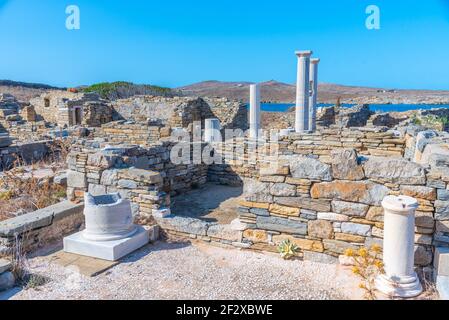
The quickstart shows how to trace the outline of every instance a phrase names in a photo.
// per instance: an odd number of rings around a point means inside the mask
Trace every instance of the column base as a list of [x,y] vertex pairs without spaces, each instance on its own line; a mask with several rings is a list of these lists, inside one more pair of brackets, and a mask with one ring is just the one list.
[[418,277],[415,272],[414,276],[401,278],[395,281],[393,281],[385,275],[378,276],[375,282],[376,288],[381,292],[386,295],[394,297],[406,298],[410,298],[418,296],[424,291]]
[[128,238],[110,241],[92,241],[85,238],[82,231],[67,237],[63,239],[64,247],[64,251],[70,253],[106,260],[111,261],[116,261],[138,249],[148,244],[149,240],[149,231],[144,228],[139,226],[134,234]]

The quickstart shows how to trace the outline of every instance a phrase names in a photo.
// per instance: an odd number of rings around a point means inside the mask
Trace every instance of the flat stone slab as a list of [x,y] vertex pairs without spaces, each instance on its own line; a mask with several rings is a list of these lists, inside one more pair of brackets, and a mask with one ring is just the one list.
[[74,267],[78,270],[80,274],[90,277],[94,277],[102,273],[119,264],[119,262],[113,261],[109,261],[80,255],[69,253],[63,251],[59,251],[54,254],[50,256],[51,260],[64,267]]
[[7,271],[10,271],[12,267],[12,263],[8,260],[4,259],[0,259],[0,274],[1,274]]
[[0,237],[10,237],[16,234],[21,234],[24,232],[43,227],[49,226],[54,222],[74,214],[82,213],[85,204],[75,204],[68,201],[64,201],[57,204],[29,213],[10,219],[0,222]]
[[84,238],[81,231],[68,237],[64,238],[64,251],[70,253],[111,261],[116,261],[149,243],[149,231],[144,228],[139,226],[136,233],[132,236],[124,239],[111,241],[91,241]]
[[449,300],[449,277],[447,276],[437,276],[436,286],[441,300]]

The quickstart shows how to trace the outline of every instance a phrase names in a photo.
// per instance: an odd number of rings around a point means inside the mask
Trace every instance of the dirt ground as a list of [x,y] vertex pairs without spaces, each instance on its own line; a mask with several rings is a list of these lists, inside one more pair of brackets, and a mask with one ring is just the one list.
[[47,255],[30,259],[29,264],[31,272],[47,279],[46,283],[38,287],[23,289],[16,288],[0,295],[0,299],[120,299],[194,299],[230,299],[234,300],[249,299],[261,300],[270,299],[318,300],[339,299],[357,299],[361,297],[361,292],[357,287],[358,281],[348,270],[335,265],[328,265],[310,262],[282,260],[276,255],[258,253],[233,249],[227,249],[199,243],[178,242],[174,243],[159,242],[143,248],[124,259],[120,264],[93,278],[81,275],[77,269],[72,267],[63,267],[53,261]]

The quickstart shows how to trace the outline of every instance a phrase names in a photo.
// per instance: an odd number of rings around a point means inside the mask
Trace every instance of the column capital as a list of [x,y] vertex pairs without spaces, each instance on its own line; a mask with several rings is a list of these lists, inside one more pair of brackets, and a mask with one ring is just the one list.
[[313,51],[309,50],[305,50],[307,51],[296,51],[295,54],[299,57],[310,57],[313,53]]
[[318,64],[320,61],[320,59],[318,58],[313,58],[309,61],[313,64]]

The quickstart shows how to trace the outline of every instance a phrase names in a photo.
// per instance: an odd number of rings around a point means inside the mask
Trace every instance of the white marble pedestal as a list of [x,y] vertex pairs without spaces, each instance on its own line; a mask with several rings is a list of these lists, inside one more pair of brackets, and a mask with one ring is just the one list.
[[383,200],[382,205],[385,211],[384,226],[384,234],[383,259],[385,267],[385,274],[379,276],[376,280],[376,288],[381,292],[389,296],[405,298],[409,298],[417,296],[422,293],[422,287],[418,277],[414,270],[414,241],[415,219],[415,211],[418,206],[418,202],[413,198],[405,196],[388,196]]
[[132,236],[123,239],[108,241],[95,241],[89,240],[84,237],[82,232],[77,233],[65,238],[64,239],[64,251],[70,253],[86,256],[112,261],[116,261],[149,243],[149,231],[141,227],[137,227],[137,231]]
[[84,211],[86,226],[85,230],[65,238],[63,242],[65,252],[107,260],[112,261],[116,261],[130,253],[145,245],[149,242],[149,231],[142,227],[134,225],[131,207],[130,200],[122,199],[119,194],[115,194],[96,196],[85,194],[85,207]]

